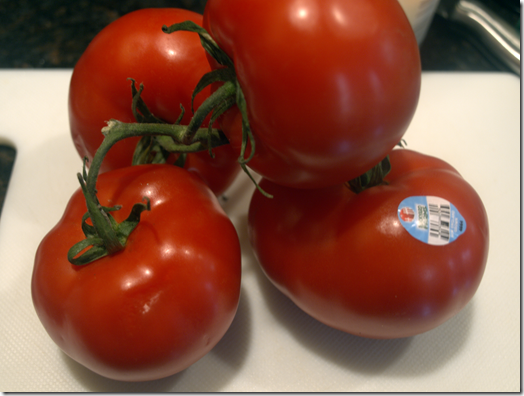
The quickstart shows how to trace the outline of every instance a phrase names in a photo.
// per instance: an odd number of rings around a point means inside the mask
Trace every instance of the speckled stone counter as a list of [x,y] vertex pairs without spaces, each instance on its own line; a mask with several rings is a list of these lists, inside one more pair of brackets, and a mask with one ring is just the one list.
[[[132,0],[119,2],[98,0],[15,0],[0,0],[0,68],[72,68],[93,37],[105,26],[119,17],[136,9],[151,7],[180,7],[202,13],[207,0]],[[426,38],[421,47],[422,66],[424,70],[448,70],[493,71],[500,70],[501,66],[494,63],[469,32],[437,15],[434,19]],[[491,0],[485,0],[494,8],[498,3]],[[516,19],[507,10],[505,15],[509,19]],[[508,0],[517,3],[519,0]]]
[[203,14],[206,0],[141,0],[119,1],[85,0],[15,0],[0,0],[0,68],[72,68],[91,40],[105,26],[119,17],[134,10],[151,7],[175,7],[189,9]]

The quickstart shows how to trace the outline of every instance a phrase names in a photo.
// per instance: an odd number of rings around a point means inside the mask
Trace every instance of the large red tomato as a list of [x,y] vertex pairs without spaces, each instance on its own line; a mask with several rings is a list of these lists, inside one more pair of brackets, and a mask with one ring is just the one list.
[[[204,15],[204,27],[233,61],[237,79],[246,99],[248,118],[256,141],[255,156],[248,165],[267,179],[282,185],[304,188],[321,187],[345,182],[362,174],[380,162],[401,139],[411,120],[418,102],[421,76],[420,58],[416,39],[404,11],[396,0],[277,0],[208,0]],[[239,153],[242,140],[240,111],[235,107],[224,115],[221,126],[233,146]],[[220,66],[212,61],[214,69]]]
[[483,275],[488,254],[489,234],[487,215],[479,196],[454,168],[439,159],[408,150],[394,150],[390,156],[392,171],[386,178],[387,184],[372,187],[356,195],[343,184],[311,191],[278,186],[264,179],[259,185],[275,197],[269,200],[256,191],[249,207],[249,237],[261,266],[273,284],[306,312],[323,323],[355,335],[374,338],[397,338],[411,336],[433,329],[455,315],[470,301],[477,289]]
[[43,239],[37,251],[32,279],[32,297],[37,314],[48,334],[67,355],[97,373],[113,379],[128,381],[144,381],[165,377],[181,371],[205,355],[222,338],[234,318],[239,301],[241,274],[241,257],[239,241],[235,229],[209,188],[196,176],[183,169],[170,165],[140,165],[107,172],[99,176],[97,187],[100,204],[106,206],[123,205],[119,211],[111,212],[118,223],[126,218],[134,204],[146,197],[150,200],[151,209],[142,213],[140,222],[131,233],[123,250],[82,266],[75,266],[68,261],[68,250],[84,238],[81,225],[82,216],[87,211],[85,200],[80,189],[73,195],[60,221]]
[[[162,32],[162,26],[189,20],[201,25],[203,16],[187,10],[172,8],[143,9],[126,14],[104,28],[91,42],[75,66],[70,84],[69,97],[69,116],[71,133],[75,146],[81,157],[87,157],[91,160],[103,139],[101,130],[111,118],[124,122],[135,122],[131,107],[131,90],[128,78],[134,78],[137,84],[144,83],[143,100],[156,117],[173,124],[180,114],[180,104],[184,106],[186,113],[180,124],[187,125],[191,118],[191,96],[201,77],[211,70],[198,36],[187,32],[181,32],[176,35],[168,35]],[[232,183],[240,169],[237,162],[238,155],[227,145],[214,149],[216,157],[214,161],[209,155],[189,155],[185,166],[201,176],[218,196]],[[132,157],[138,138],[130,138],[117,143],[105,158],[101,172],[131,165]],[[195,97],[195,106],[199,106],[210,94],[209,87]]]

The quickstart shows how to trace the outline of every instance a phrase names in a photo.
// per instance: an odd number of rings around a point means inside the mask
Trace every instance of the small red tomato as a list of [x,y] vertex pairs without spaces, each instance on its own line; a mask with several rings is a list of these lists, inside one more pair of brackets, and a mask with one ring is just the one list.
[[111,212],[118,223],[125,219],[134,204],[146,197],[150,199],[151,209],[143,213],[140,222],[131,234],[124,249],[83,266],[75,266],[67,260],[68,249],[84,238],[81,226],[82,215],[87,211],[85,200],[80,189],[73,195],[60,221],[43,239],[37,251],[31,287],[34,307],[45,329],[53,340],[67,355],[102,376],[125,381],[142,381],[162,378],[183,370],[209,352],[223,336],[232,322],[239,302],[241,271],[241,257],[239,241],[235,229],[209,188],[199,179],[185,170],[171,165],[139,165],[100,174],[97,185],[99,202],[104,206],[123,205],[119,211]]
[[249,209],[249,237],[261,267],[274,285],[307,313],[325,324],[352,334],[372,338],[396,338],[412,336],[435,328],[455,315],[471,300],[481,281],[487,260],[489,243],[488,219],[481,200],[475,191],[452,166],[439,159],[408,150],[394,150],[390,155],[392,170],[386,178],[386,184],[372,187],[356,195],[344,185],[312,190],[301,190],[278,186],[263,179],[259,186],[275,196],[271,200],[255,191]]

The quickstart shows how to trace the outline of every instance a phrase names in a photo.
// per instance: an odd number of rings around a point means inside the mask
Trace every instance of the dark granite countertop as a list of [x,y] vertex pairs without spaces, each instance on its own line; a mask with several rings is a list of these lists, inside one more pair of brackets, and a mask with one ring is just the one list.
[[[105,26],[122,15],[137,9],[151,7],[180,7],[202,13],[207,0],[130,0],[117,2],[100,0],[38,0],[0,0],[0,68],[73,68],[76,62],[93,37]],[[422,65],[424,70],[496,71],[505,69],[491,58],[468,30],[436,15],[421,48]],[[495,10],[513,25],[520,29],[520,11],[519,0],[481,0]]]
[[[73,68],[77,60],[93,37],[105,26],[122,15],[137,9],[151,7],[177,7],[190,9],[202,13],[207,0],[130,0],[126,1],[74,0],[0,0],[0,69],[39,68]],[[476,37],[466,28],[436,15],[420,49],[423,71],[506,71],[507,69],[493,58]],[[518,0],[481,0],[501,15],[512,25],[520,30],[520,5]],[[15,154],[11,148],[0,148],[0,211],[2,206],[13,159]]]

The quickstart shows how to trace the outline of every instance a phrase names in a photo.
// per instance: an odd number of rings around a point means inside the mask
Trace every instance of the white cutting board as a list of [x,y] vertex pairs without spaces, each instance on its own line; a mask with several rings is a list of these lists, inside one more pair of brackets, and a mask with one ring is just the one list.
[[205,357],[183,372],[162,380],[145,383],[121,383],[100,377],[73,361],[60,351],[46,334],[32,307],[30,285],[34,254],[40,240],[58,221],[72,192],[77,188],[76,174],[82,165],[69,136],[67,113],[67,93],[71,71],[0,71],[0,139],[17,147],[17,157],[0,221],[0,391],[66,391],[130,392],[179,391],[342,391],[353,392],[376,391],[494,391],[520,391],[520,79],[510,74],[428,73],[423,75],[421,99],[414,119],[405,137],[410,148],[440,157],[454,165],[479,193],[487,209],[491,231],[491,247],[484,279],[471,303],[457,316],[435,330],[409,339],[391,340],[371,340],[348,335],[325,326],[305,315],[271,285],[257,266],[246,237],[246,212],[253,187],[243,174],[227,193],[229,200],[223,205],[237,228],[243,247],[243,286],[239,311],[230,329],[218,345]]

